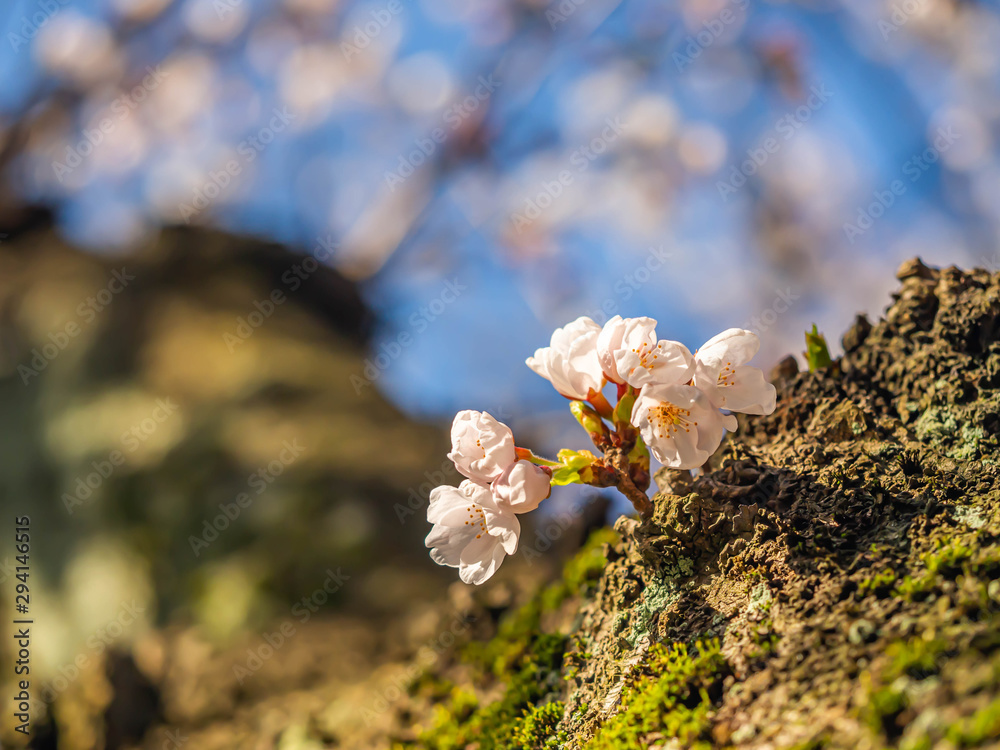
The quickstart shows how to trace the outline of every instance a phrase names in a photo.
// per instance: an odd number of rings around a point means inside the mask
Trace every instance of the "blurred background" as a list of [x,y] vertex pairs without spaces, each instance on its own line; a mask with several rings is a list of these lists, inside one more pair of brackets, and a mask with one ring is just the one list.
[[[659,333],[694,347],[724,328],[741,325],[761,334],[761,368],[802,349],[802,332],[815,321],[833,343],[858,312],[880,313],[901,260],[920,254],[927,263],[999,266],[1000,6],[973,0],[662,0],[6,0],[0,11],[0,449],[0,583],[13,591],[13,516],[32,517],[32,611],[40,746],[117,747],[139,740],[156,717],[205,723],[245,695],[245,684],[182,677],[213,653],[284,616],[342,617],[337,634],[359,654],[374,654],[373,625],[393,630],[461,584],[431,563],[421,543],[427,491],[459,479],[445,459],[448,422],[458,408],[486,409],[513,426],[520,442],[541,451],[584,446],[559,396],[522,363],[557,327],[578,316],[651,315],[660,321]],[[586,493],[566,492],[540,515],[584,524]],[[344,648],[312,668],[349,672]],[[115,701],[149,688],[147,713]],[[509,563],[499,579],[535,570],[522,558]],[[4,742],[19,743],[7,709],[0,718]],[[135,723],[109,721],[117,709]]]

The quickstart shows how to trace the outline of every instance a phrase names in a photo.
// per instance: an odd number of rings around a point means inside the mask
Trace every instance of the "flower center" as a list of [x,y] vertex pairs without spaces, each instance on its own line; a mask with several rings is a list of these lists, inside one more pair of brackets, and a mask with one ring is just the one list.
[[640,361],[638,366],[651,371],[656,363],[655,360],[658,359],[661,348],[659,344],[653,345],[644,342],[637,348],[633,348],[632,352],[638,356]]
[[730,362],[726,362],[723,368],[718,375],[718,387],[724,387],[735,385],[735,369]]
[[479,533],[476,534],[476,539],[479,539],[483,533],[487,533],[485,521],[485,515],[482,507],[477,504],[473,504],[466,509],[469,514],[469,520],[465,521],[465,525],[473,526],[475,531],[477,526]]
[[665,402],[649,409],[649,418],[657,433],[659,438],[672,438],[678,432],[683,429],[686,434],[690,432],[692,427],[697,427],[698,422],[690,419],[691,414],[690,410],[681,408],[669,402]]

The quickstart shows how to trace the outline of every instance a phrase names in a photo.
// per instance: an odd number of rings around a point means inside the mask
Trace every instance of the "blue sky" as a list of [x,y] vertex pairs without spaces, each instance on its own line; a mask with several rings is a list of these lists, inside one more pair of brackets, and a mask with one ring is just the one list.
[[[235,158],[240,172],[194,220],[309,248],[329,232],[341,242],[336,264],[359,280],[380,321],[372,356],[413,333],[378,379],[378,386],[410,413],[445,421],[456,409],[503,402],[516,420],[537,427],[564,404],[523,362],[559,325],[608,303],[622,314],[659,318],[663,335],[696,346],[721,329],[763,319],[761,366],[801,349],[801,334],[814,321],[835,341],[858,311],[879,314],[900,260],[919,253],[933,263],[971,263],[992,255],[999,215],[990,205],[1000,174],[997,150],[998,21],[995,4],[968,3],[953,11],[932,0],[894,17],[894,3],[826,2],[818,9],[750,0],[520,4],[496,0],[471,7],[447,0],[352,3],[185,0],[97,0],[49,4],[16,0],[0,19],[0,111],[23,119],[29,99],[60,113],[55,124],[31,126],[38,138],[8,175],[23,196],[56,206],[63,234],[96,253],[127,253],[131,240],[179,219],[176,207],[207,188],[220,167]],[[52,165],[80,144],[116,96],[143,95],[65,183],[53,178]],[[268,130],[272,111],[285,109],[294,119],[249,158],[238,147]],[[897,179],[903,189],[863,233],[848,232]],[[59,54],[80,39],[105,51],[66,62]],[[161,64],[167,82],[143,91],[143,71]],[[41,12],[47,21],[23,46],[25,20]],[[936,132],[951,126],[959,137],[935,151]],[[358,54],[345,52],[366,28],[376,31]],[[544,202],[538,218],[518,227],[515,217]],[[396,185],[389,177],[405,161],[414,172]],[[462,289],[453,302],[439,301],[448,281]],[[430,139],[433,151],[418,165],[410,156]],[[911,164],[929,147],[934,160],[914,173]],[[719,188],[737,172],[746,178],[737,189]],[[497,82],[484,97],[475,95],[483,77]]]

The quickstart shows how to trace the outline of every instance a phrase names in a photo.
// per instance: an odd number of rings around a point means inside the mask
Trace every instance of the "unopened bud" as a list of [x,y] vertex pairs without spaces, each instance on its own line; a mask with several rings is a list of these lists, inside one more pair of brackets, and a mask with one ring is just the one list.
[[576,419],[587,432],[597,447],[605,450],[612,444],[608,428],[595,409],[585,402],[581,401],[571,401],[570,409]]

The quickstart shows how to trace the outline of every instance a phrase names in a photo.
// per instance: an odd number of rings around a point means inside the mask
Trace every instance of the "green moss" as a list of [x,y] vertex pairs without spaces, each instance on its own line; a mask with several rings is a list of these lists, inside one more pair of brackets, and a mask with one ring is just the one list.
[[937,672],[937,659],[946,650],[946,643],[941,640],[928,640],[917,637],[904,641],[898,641],[888,645],[885,652],[890,661],[882,676],[883,681],[892,682],[905,675],[915,679],[922,679]]
[[405,687],[409,696],[419,696],[436,702],[444,699],[450,695],[455,686],[453,682],[438,676],[430,668],[426,668]]
[[894,570],[890,569],[884,569],[875,572],[863,579],[858,584],[858,598],[864,598],[873,594],[878,595],[887,593],[893,589],[897,580],[897,576]]
[[581,593],[582,589],[597,578],[607,565],[607,560],[604,550],[604,544],[613,545],[620,541],[621,537],[613,528],[605,527],[594,531],[579,552],[568,561],[564,569],[562,584],[567,596]]
[[513,734],[513,738],[516,747],[525,750],[558,750],[566,740],[565,733],[558,731],[558,725],[562,717],[564,706],[561,700],[532,708],[517,722],[517,726]]
[[[430,727],[420,734],[417,745],[428,750],[461,750],[476,741],[480,750],[520,750],[524,748],[559,747],[546,743],[555,738],[555,726],[562,714],[561,704],[554,708],[551,699],[560,688],[559,675],[567,638],[557,634],[539,634],[526,651],[515,661],[502,698],[482,706],[475,695],[464,691],[455,691],[448,701],[436,707],[434,719]],[[533,744],[523,744],[526,737],[530,737]]]
[[933,740],[929,737],[925,736],[920,737],[906,738],[900,742],[900,750],[933,750],[934,746]]
[[683,555],[679,554],[665,555],[658,563],[658,570],[660,576],[668,578],[681,578],[693,576],[694,571],[694,561]]
[[960,748],[972,747],[980,745],[989,740],[997,739],[1000,735],[1000,698],[994,700],[971,716],[958,721],[951,725],[946,731],[946,738],[954,745]]
[[[444,748],[460,748],[464,737],[463,725],[479,706],[478,698],[473,692],[455,688],[445,702],[435,706],[430,728],[421,736],[421,740],[427,747]],[[433,743],[428,742],[428,738],[433,738]]]
[[825,736],[819,736],[796,744],[788,748],[787,750],[821,750],[829,744],[829,737]]
[[569,598],[583,594],[599,577],[607,563],[603,544],[618,541],[618,535],[609,528],[594,533],[582,549],[566,564],[562,577],[502,620],[496,636],[489,643],[469,643],[462,653],[463,660],[477,668],[482,680],[499,679],[504,681],[504,692],[498,700],[482,705],[472,693],[455,691],[436,709],[434,720],[419,736],[416,746],[430,750],[462,750],[474,742],[479,750],[545,750],[559,748],[565,740],[557,730],[564,706],[557,698],[562,689],[562,666],[569,639],[563,634],[542,632],[542,615],[559,608]]
[[751,641],[757,648],[750,654],[751,658],[764,658],[774,653],[780,638],[774,631],[773,627],[773,623],[769,618],[753,626],[750,636]]
[[960,564],[974,555],[975,548],[966,544],[961,539],[955,539],[945,544],[939,543],[935,552],[925,554],[922,558],[928,574],[935,575],[959,568]]
[[943,577],[953,578],[960,574],[971,576],[983,575],[993,577],[1000,572],[1000,546],[980,547],[975,537],[966,536],[959,538],[954,538],[946,542],[937,542],[936,549],[921,556],[925,571],[917,576],[908,576],[897,583],[896,592],[907,599],[916,599],[936,589]]
[[881,670],[863,676],[862,681],[867,690],[867,699],[862,710],[862,718],[875,733],[892,737],[898,734],[900,728],[895,725],[896,718],[907,707],[907,692],[911,685],[937,673],[939,657],[946,651],[947,646],[943,640],[927,640],[918,637],[903,641],[897,641],[888,645],[885,651],[888,661]]
[[718,640],[704,643],[699,642],[691,651],[682,644],[655,644],[650,650],[642,672],[628,681],[622,695],[622,707],[618,714],[606,722],[586,746],[586,750],[642,750],[649,746],[645,736],[655,733],[680,740],[684,747],[700,750],[712,747],[708,737],[713,701],[709,694],[720,685],[727,668]]
[[[891,738],[893,734],[902,731],[902,727],[894,726],[893,720],[908,707],[908,691],[920,692],[919,682],[939,672],[938,666],[947,650],[945,642],[940,640],[928,641],[918,638],[908,641],[891,644],[887,653],[891,661],[872,683],[878,688],[867,696],[872,704],[865,717],[874,730]],[[901,738],[899,747],[903,750],[931,750],[943,735],[949,748],[968,748],[981,746],[988,741],[1000,738],[1000,698],[996,698],[970,716],[964,717],[945,727],[937,727],[932,736],[925,733]]]
[[487,643],[474,642],[467,645],[464,651],[464,659],[500,677],[508,672],[513,662],[527,647],[533,637],[539,632],[543,615],[556,610],[569,598],[584,594],[587,588],[599,578],[607,562],[603,545],[617,543],[621,538],[613,529],[603,528],[595,531],[577,554],[566,563],[562,577],[502,620],[497,635]]

